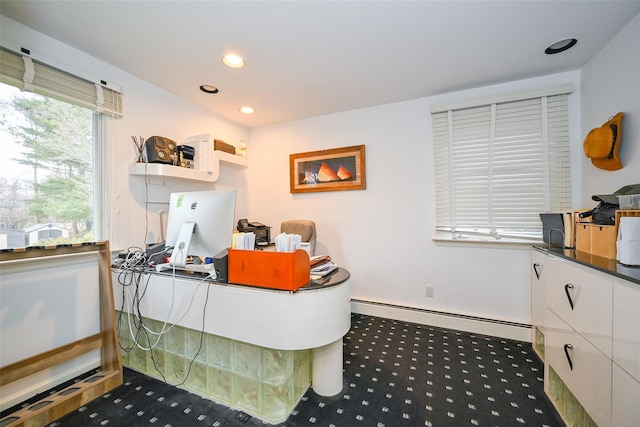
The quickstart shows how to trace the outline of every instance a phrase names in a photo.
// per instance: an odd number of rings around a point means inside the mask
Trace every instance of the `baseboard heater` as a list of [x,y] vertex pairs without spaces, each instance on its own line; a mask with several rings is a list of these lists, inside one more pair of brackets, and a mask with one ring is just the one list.
[[351,299],[352,312],[423,324],[439,327],[489,335],[522,341],[531,342],[531,325],[527,324],[456,313],[404,306],[365,300]]

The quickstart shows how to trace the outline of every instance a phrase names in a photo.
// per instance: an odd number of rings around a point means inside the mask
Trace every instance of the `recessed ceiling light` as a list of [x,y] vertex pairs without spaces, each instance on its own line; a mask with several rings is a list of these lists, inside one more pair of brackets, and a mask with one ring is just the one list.
[[232,68],[242,68],[245,64],[245,62],[243,58],[237,55],[233,54],[229,54],[224,56],[223,56],[222,60],[224,64]]
[[215,86],[209,85],[201,85],[200,88],[200,90],[206,93],[213,94],[217,93],[220,91]]
[[252,114],[254,113],[254,109],[250,107],[245,106],[240,108],[240,112],[244,114]]
[[567,50],[574,46],[577,42],[577,39],[573,38],[568,38],[556,42],[547,47],[545,51],[546,54],[556,54]]

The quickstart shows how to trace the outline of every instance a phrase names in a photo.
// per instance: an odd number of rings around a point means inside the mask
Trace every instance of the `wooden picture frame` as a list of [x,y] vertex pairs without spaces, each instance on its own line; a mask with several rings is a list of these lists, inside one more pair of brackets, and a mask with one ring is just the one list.
[[320,192],[351,190],[361,190],[366,188],[365,145],[353,146],[294,154],[290,154],[290,193]]

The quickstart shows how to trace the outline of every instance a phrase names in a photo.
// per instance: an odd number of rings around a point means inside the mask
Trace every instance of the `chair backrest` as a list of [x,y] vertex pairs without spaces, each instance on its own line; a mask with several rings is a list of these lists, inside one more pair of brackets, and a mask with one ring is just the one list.
[[281,223],[281,232],[291,234],[297,234],[301,235],[303,242],[310,242],[310,254],[312,257],[315,253],[316,237],[316,227],[315,222],[308,220],[288,220]]

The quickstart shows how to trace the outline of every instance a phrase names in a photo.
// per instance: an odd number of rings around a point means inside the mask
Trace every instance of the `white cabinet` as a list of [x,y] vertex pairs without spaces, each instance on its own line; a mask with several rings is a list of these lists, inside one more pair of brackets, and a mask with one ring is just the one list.
[[614,363],[612,371],[612,427],[636,427],[640,426],[640,382],[636,380]]
[[545,357],[544,350],[545,304],[545,296],[546,262],[547,256],[535,250],[532,254],[531,277],[531,312],[532,334],[532,340],[533,348],[543,361]]
[[640,286],[627,282],[615,281],[613,292],[613,362],[612,375],[613,379],[612,388],[613,396],[612,425],[616,427],[635,427],[640,426]]
[[600,427],[609,426],[611,421],[611,360],[565,322],[552,311],[548,309],[547,316],[547,325],[545,339],[545,349],[547,370],[550,366],[562,380],[575,397]]
[[599,273],[589,271],[572,263],[550,256],[547,262],[548,274],[546,281],[546,306],[594,345],[608,357],[611,358],[612,304],[612,282],[611,278]]
[[[544,250],[534,250],[532,257],[531,290],[532,310],[533,346],[543,357],[545,364],[545,391],[569,426],[586,419],[584,426],[594,422],[599,426],[626,427],[640,427],[640,284],[635,276],[631,276],[628,281],[620,278],[628,275],[620,276],[615,263],[597,267],[571,256],[571,251],[551,254]],[[536,343],[535,329],[544,334],[544,344]]]
[[[613,320],[613,361],[638,381],[640,381],[640,286],[627,282],[617,281],[614,283]],[[640,395],[637,400],[640,404]]]

